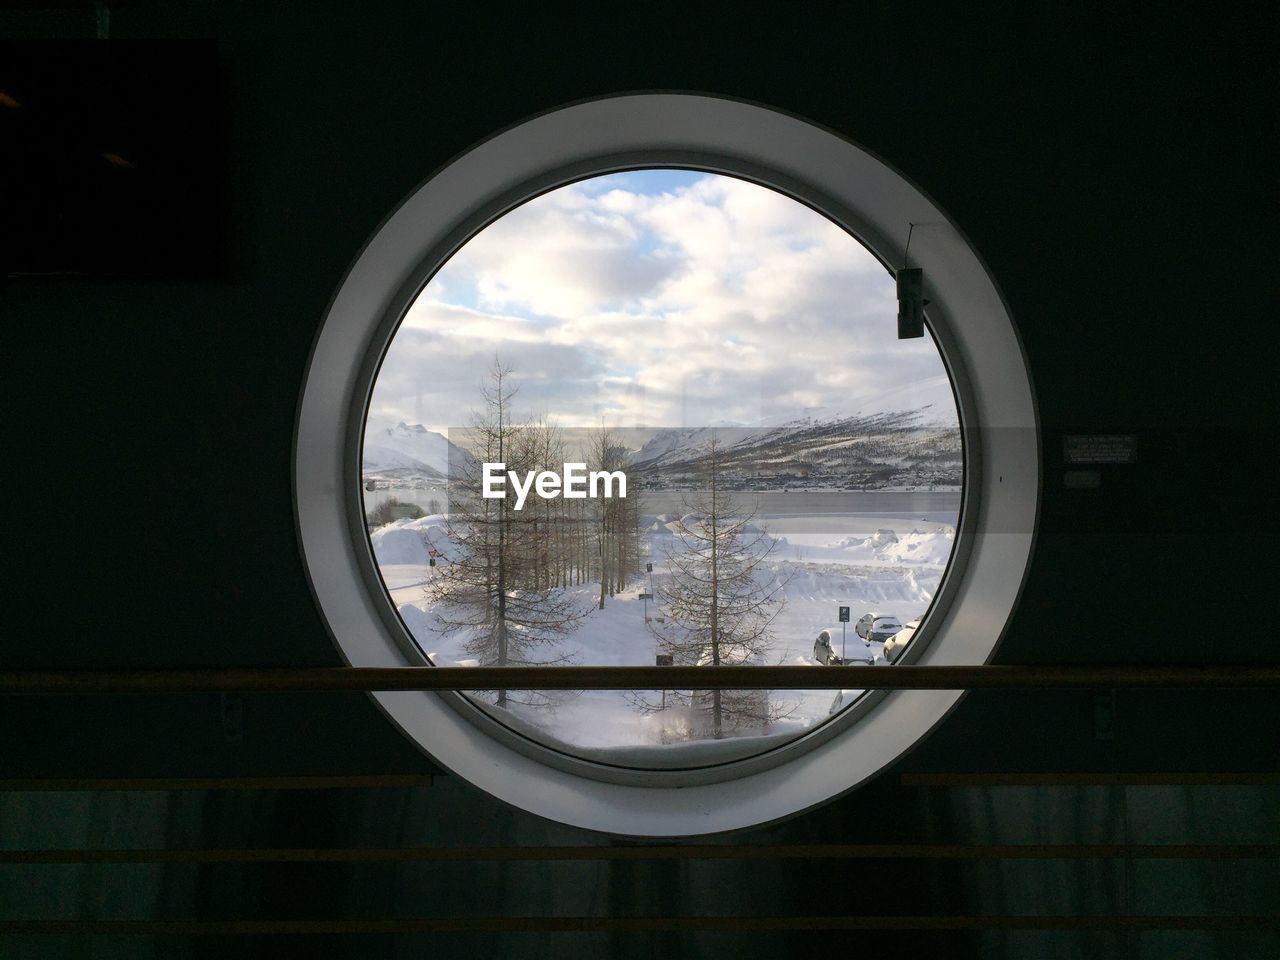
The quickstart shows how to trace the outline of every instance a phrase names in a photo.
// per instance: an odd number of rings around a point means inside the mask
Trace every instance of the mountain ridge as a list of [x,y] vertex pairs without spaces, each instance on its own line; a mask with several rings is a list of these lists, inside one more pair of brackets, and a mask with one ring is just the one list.
[[432,431],[420,424],[409,425],[402,421],[392,426],[366,429],[362,453],[362,471],[367,478],[415,477],[436,480],[444,480],[457,471],[457,466],[469,460],[471,456],[437,431]]

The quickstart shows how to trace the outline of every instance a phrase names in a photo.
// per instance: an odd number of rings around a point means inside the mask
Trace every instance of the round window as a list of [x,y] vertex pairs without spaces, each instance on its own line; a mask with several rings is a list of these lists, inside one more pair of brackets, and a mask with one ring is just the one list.
[[856,671],[907,663],[981,663],[990,657],[1012,609],[1030,554],[1038,492],[1038,453],[1030,386],[1012,323],[980,261],[927,198],[858,147],[809,124],[764,108],[703,96],[648,94],[588,102],[534,118],[472,149],[422,186],[378,230],[339,289],[316,343],[301,404],[296,455],[297,507],[304,552],[319,604],[343,654],[353,665],[800,664],[849,672],[842,691],[546,691],[536,689],[375,695],[387,715],[441,764],[508,802],[559,821],[629,835],[681,835],[737,828],[787,816],[852,788],[906,750],[959,699],[955,691],[864,694]]

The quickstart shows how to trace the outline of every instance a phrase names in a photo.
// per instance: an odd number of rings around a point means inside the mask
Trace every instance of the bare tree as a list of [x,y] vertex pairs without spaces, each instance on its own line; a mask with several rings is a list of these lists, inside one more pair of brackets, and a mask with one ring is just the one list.
[[[756,515],[735,503],[724,483],[725,455],[714,436],[701,463],[704,485],[682,497],[685,516],[676,523],[673,541],[664,549],[669,571],[657,587],[664,621],[651,624],[661,653],[671,655],[676,665],[750,664],[763,661],[772,642],[771,626],[783,609],[787,579],[766,563],[778,543],[755,523]],[[704,718],[689,734],[719,738],[736,729],[757,728],[790,712],[773,703],[768,691],[673,691],[669,698]],[[647,711],[655,709],[655,704],[637,695],[634,702]]]
[[[586,613],[563,591],[552,589],[538,571],[543,549],[538,525],[515,510],[510,486],[506,498],[482,497],[483,462],[505,462],[508,470],[524,470],[537,445],[530,442],[536,431],[514,419],[512,405],[516,391],[511,382],[511,368],[495,361],[482,392],[483,408],[475,413],[464,442],[471,455],[451,482],[449,511],[444,522],[448,539],[455,547],[455,555],[427,585],[427,599],[435,610],[441,633],[461,632],[466,637],[463,648],[483,665],[529,665],[567,662],[568,655],[550,653]],[[504,689],[497,694],[497,705],[506,706],[508,699],[540,706],[551,701],[542,692],[528,691],[520,696]]]
[[[565,548],[567,519],[563,509],[563,501],[558,498],[535,497],[526,501],[523,511],[512,515],[512,521],[522,523],[528,528],[518,540],[531,551],[522,560],[521,570],[529,577],[528,586],[538,589],[549,589],[558,585],[556,571]],[[517,440],[513,460],[526,470],[557,472],[563,464],[565,442],[560,429],[543,417],[524,425]]]

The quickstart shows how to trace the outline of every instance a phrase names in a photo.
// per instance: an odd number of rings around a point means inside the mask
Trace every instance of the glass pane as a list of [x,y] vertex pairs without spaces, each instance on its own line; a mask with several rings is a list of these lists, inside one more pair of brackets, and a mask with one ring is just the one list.
[[[415,300],[387,351],[373,390],[363,439],[363,494],[372,546],[388,595],[412,636],[434,664],[807,664],[817,669],[886,666],[883,641],[928,610],[953,552],[964,461],[951,382],[933,339],[898,340],[895,280],[855,238],[809,207],[767,187],[724,175],[665,169],[607,174],[534,197],[479,232],[439,270]],[[520,732],[566,751],[638,766],[698,765],[771,748],[816,726],[860,695],[854,673],[847,691],[478,691],[469,695],[492,716]],[[851,627],[870,624],[865,641]]]

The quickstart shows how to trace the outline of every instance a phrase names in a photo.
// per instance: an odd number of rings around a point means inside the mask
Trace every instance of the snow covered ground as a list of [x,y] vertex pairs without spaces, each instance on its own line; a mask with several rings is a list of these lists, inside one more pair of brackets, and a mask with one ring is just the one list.
[[[867,612],[895,615],[904,623],[923,614],[937,590],[954,544],[956,517],[931,513],[927,521],[919,516],[851,515],[776,518],[761,517],[758,522],[779,542],[768,562],[778,575],[789,576],[785,608],[775,623],[770,662],[818,666],[812,657],[814,639],[821,630],[830,629],[838,653],[841,641],[838,606],[850,605],[853,622]],[[451,552],[441,515],[400,521],[376,529],[371,536],[375,556],[394,605],[422,649],[438,665],[467,664],[460,637],[441,632],[425,596],[424,583],[441,572],[428,566],[428,550],[435,549],[447,558]],[[664,725],[676,716],[645,715],[636,709],[623,691],[584,691],[551,708],[513,707],[515,724],[586,753],[604,749],[656,754],[688,754],[690,745],[662,747]],[[593,609],[600,585],[585,584],[572,590],[589,613],[559,650],[581,665],[652,665],[656,642],[644,623],[645,603],[638,597],[643,578],[606,602],[604,610]],[[799,733],[826,719],[836,691],[774,691],[774,699],[793,708],[789,716],[758,732],[773,746],[779,737]],[[655,582],[660,590],[665,571],[661,541],[671,535],[666,525],[673,517],[647,517]],[[848,624],[848,655],[880,653],[881,644],[864,645]],[[651,600],[647,605],[650,617],[661,613]]]

